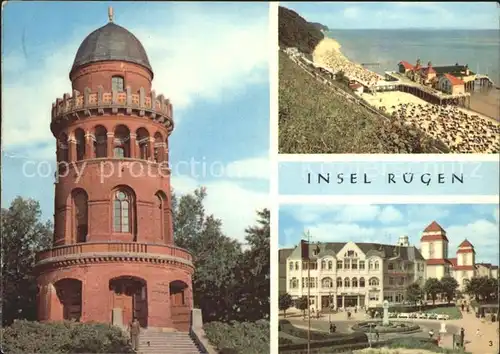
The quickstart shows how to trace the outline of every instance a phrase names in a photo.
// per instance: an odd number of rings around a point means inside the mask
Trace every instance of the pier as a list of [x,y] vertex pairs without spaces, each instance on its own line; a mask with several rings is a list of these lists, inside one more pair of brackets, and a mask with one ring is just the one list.
[[361,66],[366,67],[379,67],[381,64],[377,62],[373,62],[375,63],[361,63]]

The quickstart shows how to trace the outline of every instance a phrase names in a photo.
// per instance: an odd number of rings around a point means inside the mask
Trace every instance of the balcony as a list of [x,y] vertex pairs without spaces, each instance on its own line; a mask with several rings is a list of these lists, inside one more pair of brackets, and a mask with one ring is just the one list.
[[36,256],[36,260],[37,266],[56,262],[60,262],[74,260],[81,260],[87,258],[96,258],[100,259],[121,257],[119,258],[131,258],[168,259],[192,266],[192,256],[188,251],[174,246],[168,245],[117,242],[99,243],[90,243],[83,243],[60,246],[45,251],[39,252]]
[[77,119],[95,114],[104,114],[106,109],[115,114],[121,111],[127,115],[135,114],[141,117],[147,116],[154,121],[165,125],[169,130],[173,130],[173,110],[170,101],[162,95],[156,96],[155,91],[151,91],[150,95],[146,96],[144,88],[140,88],[139,93],[132,93],[130,87],[127,87],[125,92],[111,91],[113,92],[104,92],[102,87],[98,87],[98,92],[91,92],[90,88],[85,88],[83,95],[77,90],[73,90],[73,96],[67,93],[63,95],[63,98],[58,98],[52,106],[52,124],[56,124],[62,121]]

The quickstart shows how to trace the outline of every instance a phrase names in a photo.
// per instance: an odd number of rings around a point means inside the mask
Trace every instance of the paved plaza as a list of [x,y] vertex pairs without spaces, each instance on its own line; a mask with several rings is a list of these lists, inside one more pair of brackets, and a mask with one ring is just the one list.
[[[499,354],[499,336],[498,331],[499,327],[498,322],[493,323],[476,318],[474,313],[470,313],[462,312],[463,318],[458,320],[445,320],[447,333],[441,336],[442,340],[440,346],[444,348],[453,348],[453,334],[458,334],[462,326],[465,331],[465,347],[466,351],[474,354]],[[322,314],[319,319],[311,318],[311,328],[315,330],[329,332],[329,318],[336,326],[338,332],[350,332],[353,325],[358,321],[365,321],[369,319],[366,312],[362,311],[357,313],[351,312],[351,320],[348,320],[346,312],[341,312],[329,314]],[[420,325],[422,332],[407,334],[380,334],[380,340],[391,339],[397,337],[428,337],[428,332],[432,329],[437,337],[440,330],[442,321],[435,320],[413,319],[390,319],[390,321],[412,322]],[[295,311],[288,311],[286,319],[290,321],[293,325],[299,328],[307,329],[308,321],[303,319],[299,312]],[[280,313],[280,319],[284,318]],[[480,333],[476,335],[478,328]]]

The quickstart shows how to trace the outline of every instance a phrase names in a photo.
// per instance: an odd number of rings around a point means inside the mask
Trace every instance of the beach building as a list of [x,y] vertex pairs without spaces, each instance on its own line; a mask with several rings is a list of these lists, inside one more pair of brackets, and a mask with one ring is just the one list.
[[[454,277],[459,285],[459,289],[463,290],[467,280],[482,274],[494,278],[498,277],[498,266],[480,264],[476,264],[474,246],[466,239],[458,245],[454,258],[448,258],[448,239],[445,231],[435,220],[423,230],[420,240],[420,249],[410,244],[408,236],[400,236],[396,244],[388,244],[348,242],[331,242],[311,244],[309,248],[309,261],[302,259],[300,244],[288,256],[285,263],[286,279],[286,291],[295,299],[308,295],[308,286],[310,293],[310,305],[317,310],[330,307],[341,308],[360,306],[374,307],[380,306],[384,300],[394,303],[400,303],[406,300],[406,287],[415,282],[423,286],[427,278],[441,279],[446,276]],[[307,278],[308,267],[310,271],[310,279]]]
[[437,89],[443,92],[454,95],[459,94],[465,93],[465,82],[458,78],[450,74],[443,74],[438,80],[437,85]]
[[349,84],[349,88],[355,92],[356,93],[360,94],[364,92],[364,86],[361,84],[357,82],[354,82]]
[[482,86],[492,86],[491,80],[486,75],[477,75],[469,69],[468,65],[461,65],[458,63],[448,66],[433,66],[430,61],[426,67],[422,67],[418,58],[416,63],[417,64],[413,65],[406,61],[402,61],[398,63],[398,70],[400,74],[403,74],[415,82],[430,86],[447,93],[455,92],[460,93],[473,91],[477,85]]
[[[67,173],[61,174],[55,188],[54,234],[52,247],[36,254],[38,320],[43,322],[68,320],[112,324],[125,329],[135,316],[143,328],[157,328],[189,332],[193,305],[192,280],[194,269],[191,253],[174,245],[172,214],[170,173],[165,168],[168,158],[168,145],[173,128],[172,104],[161,94],[157,95],[151,87],[154,73],[143,45],[131,32],[113,22],[112,9],[109,9],[109,23],[87,35],[78,49],[69,75],[73,94],[66,93],[52,105],[52,117],[50,127],[55,139],[57,161]],[[98,183],[104,164],[110,173]],[[131,165],[139,165],[141,171],[155,171],[141,174]],[[77,167],[85,165],[85,173],[76,173]]]

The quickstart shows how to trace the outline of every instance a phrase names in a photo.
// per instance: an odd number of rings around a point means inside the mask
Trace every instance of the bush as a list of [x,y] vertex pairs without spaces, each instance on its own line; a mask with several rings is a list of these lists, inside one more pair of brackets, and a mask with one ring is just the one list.
[[64,354],[62,353],[134,353],[126,336],[119,328],[106,324],[72,322],[68,321],[47,323],[33,322],[22,320],[17,320],[10,326],[2,329],[0,333],[3,340],[3,349],[5,353],[14,354],[37,353]]
[[204,325],[205,333],[211,344],[215,346],[221,353],[236,353],[241,354],[270,353],[270,329],[269,322],[264,320],[260,320],[255,322],[239,322],[233,321],[230,323],[215,322],[210,322]]
[[317,23],[310,23],[307,21],[294,11],[281,6],[280,5],[278,13],[278,19],[279,23],[278,28],[278,38],[280,47],[295,47],[300,51],[304,53],[311,54],[316,46],[324,37]]

